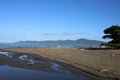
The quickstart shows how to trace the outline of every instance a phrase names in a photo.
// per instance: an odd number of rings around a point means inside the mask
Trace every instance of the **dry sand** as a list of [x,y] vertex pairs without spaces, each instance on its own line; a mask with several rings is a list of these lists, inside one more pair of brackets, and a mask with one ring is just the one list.
[[120,79],[120,50],[87,50],[75,48],[1,48],[1,50],[9,51],[12,52],[29,53],[33,54],[37,54],[44,57],[50,58],[50,59],[65,63],[70,65],[78,69],[94,75],[98,77],[108,78],[118,80]]

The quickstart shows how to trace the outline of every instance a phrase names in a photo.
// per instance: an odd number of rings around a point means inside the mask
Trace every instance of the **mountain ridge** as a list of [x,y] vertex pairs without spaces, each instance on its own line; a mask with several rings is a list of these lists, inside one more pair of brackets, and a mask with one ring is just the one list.
[[47,43],[45,42],[50,43],[105,43],[105,42],[97,40],[93,40],[82,38],[74,40],[66,39],[68,40],[52,40],[38,41],[34,41],[30,40],[24,41],[18,41],[14,43],[42,43],[40,42],[44,43],[42,42]]

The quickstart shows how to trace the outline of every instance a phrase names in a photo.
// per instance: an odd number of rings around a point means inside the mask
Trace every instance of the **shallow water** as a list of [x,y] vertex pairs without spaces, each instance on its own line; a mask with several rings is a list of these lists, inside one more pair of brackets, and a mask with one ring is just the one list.
[[81,76],[81,75],[74,72],[72,72],[72,70],[67,69],[63,66],[57,63],[49,61],[41,60],[35,60],[32,56],[25,54],[17,55],[12,53],[6,52],[0,52],[0,55],[6,55],[4,56],[9,57],[9,56],[5,54],[10,54],[13,56],[10,58],[8,58],[10,62],[2,64],[1,66],[0,64],[0,80],[90,80],[90,79],[84,76]]
[[5,56],[9,56],[7,57],[11,58],[13,54],[9,52],[1,52],[0,50],[0,54]]

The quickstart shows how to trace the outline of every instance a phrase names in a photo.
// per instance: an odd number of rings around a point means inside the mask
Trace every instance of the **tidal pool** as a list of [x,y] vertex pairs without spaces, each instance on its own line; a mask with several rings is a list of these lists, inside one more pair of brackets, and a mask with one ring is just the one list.
[[3,55],[8,57],[11,58],[13,54],[9,52],[4,52],[0,51],[0,55]]
[[[20,54],[20,55],[12,53],[6,52],[0,52],[0,55],[6,55],[3,57],[4,56],[0,56],[0,62],[1,63],[2,61],[2,64],[0,66],[0,80],[90,80],[90,79],[82,75],[78,74],[74,72],[70,69],[68,69],[64,66],[61,65],[61,64],[47,60],[43,60],[39,59],[36,60],[35,58],[28,54]],[[10,53],[11,57],[9,58],[5,58],[10,56],[8,56]],[[1,60],[2,59],[4,59],[4,61]],[[35,56],[38,57],[38,55]]]

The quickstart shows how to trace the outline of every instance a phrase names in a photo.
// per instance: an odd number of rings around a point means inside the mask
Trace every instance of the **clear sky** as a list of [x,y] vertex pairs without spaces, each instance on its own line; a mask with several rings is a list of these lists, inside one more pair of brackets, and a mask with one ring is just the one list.
[[46,40],[59,40],[59,39],[63,40],[67,39],[71,39],[76,40],[74,39],[84,38],[98,40],[103,40],[102,38],[103,34],[103,30],[112,25],[120,25],[120,0],[0,0],[0,42],[12,42],[22,40],[35,40],[39,41]]

